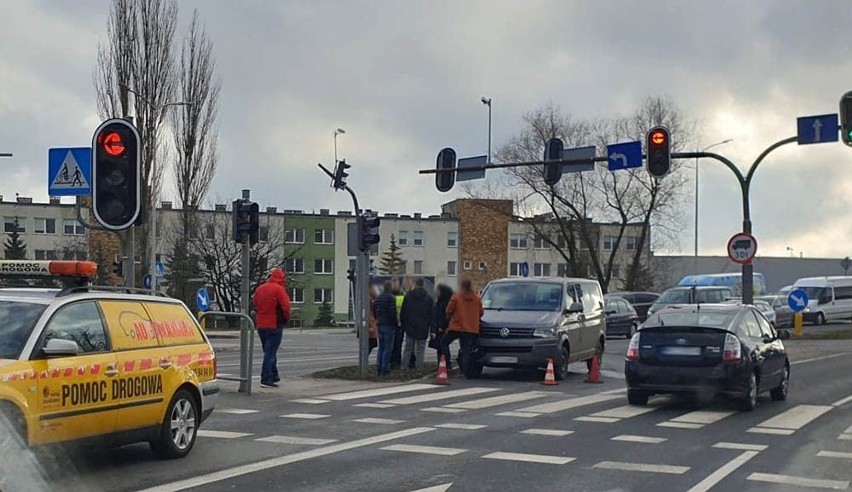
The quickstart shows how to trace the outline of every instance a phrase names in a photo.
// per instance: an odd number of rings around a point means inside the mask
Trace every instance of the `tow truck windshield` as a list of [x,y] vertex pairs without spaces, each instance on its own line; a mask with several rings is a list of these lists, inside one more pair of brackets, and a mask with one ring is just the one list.
[[34,303],[17,301],[0,301],[0,359],[15,359],[19,357],[24,345],[36,323],[46,308],[46,305]]

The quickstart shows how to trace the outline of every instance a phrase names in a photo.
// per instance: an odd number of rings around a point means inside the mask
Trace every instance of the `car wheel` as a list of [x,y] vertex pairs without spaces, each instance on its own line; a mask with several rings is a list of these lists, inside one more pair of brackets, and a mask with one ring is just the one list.
[[738,403],[739,409],[743,411],[751,411],[756,407],[757,401],[757,376],[752,371],[747,383],[746,393],[743,398],[740,399]]
[[789,378],[790,372],[788,364],[785,364],[783,377],[782,381],[779,386],[772,390],[771,389],[770,395],[773,401],[781,401],[786,400],[788,394],[789,382]]
[[823,325],[825,325],[827,322],[826,318],[824,314],[820,312],[820,313],[817,314],[816,320],[816,324]]
[[567,344],[563,344],[560,350],[560,352],[556,361],[555,374],[555,379],[561,381],[567,379],[569,372],[569,355],[570,357],[569,349]]
[[187,390],[179,390],[173,397],[169,405],[162,424],[159,437],[149,443],[155,454],[166,459],[182,458],[190,452],[196,442],[198,425],[200,421],[197,401]]
[[643,406],[647,405],[649,398],[649,394],[646,392],[638,390],[628,389],[627,393],[629,405]]

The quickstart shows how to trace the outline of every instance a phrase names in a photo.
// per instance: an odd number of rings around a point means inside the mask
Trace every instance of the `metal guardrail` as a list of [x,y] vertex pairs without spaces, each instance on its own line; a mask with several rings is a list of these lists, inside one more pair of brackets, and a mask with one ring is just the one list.
[[245,393],[250,396],[252,389],[252,378],[254,335],[255,327],[254,322],[248,314],[243,313],[216,311],[209,311],[199,314],[199,322],[206,333],[206,318],[210,317],[221,318],[235,318],[241,320],[240,339],[240,377],[221,377],[217,375],[217,379],[240,382],[239,392]]

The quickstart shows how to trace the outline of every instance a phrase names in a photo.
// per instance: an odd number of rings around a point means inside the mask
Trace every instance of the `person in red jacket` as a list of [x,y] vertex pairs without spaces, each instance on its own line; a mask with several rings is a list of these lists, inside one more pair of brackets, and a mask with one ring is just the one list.
[[256,325],[264,354],[261,372],[261,387],[268,388],[276,388],[280,379],[277,366],[277,353],[282,342],[283,328],[289,320],[291,315],[291,309],[290,300],[286,290],[286,276],[283,270],[279,268],[273,268],[269,279],[255,290],[253,302],[256,312]]

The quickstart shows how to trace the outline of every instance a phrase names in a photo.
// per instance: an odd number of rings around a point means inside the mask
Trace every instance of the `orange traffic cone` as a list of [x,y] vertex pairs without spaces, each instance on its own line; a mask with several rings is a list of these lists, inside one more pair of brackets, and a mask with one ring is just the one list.
[[555,378],[553,360],[553,358],[549,358],[545,376],[544,381],[543,379],[542,384],[550,386],[557,385]]
[[436,379],[435,384],[440,385],[449,385],[449,382],[447,369],[445,355],[441,355],[438,369],[438,373]]
[[588,376],[587,383],[603,383],[601,378],[599,358],[597,354],[592,358]]

